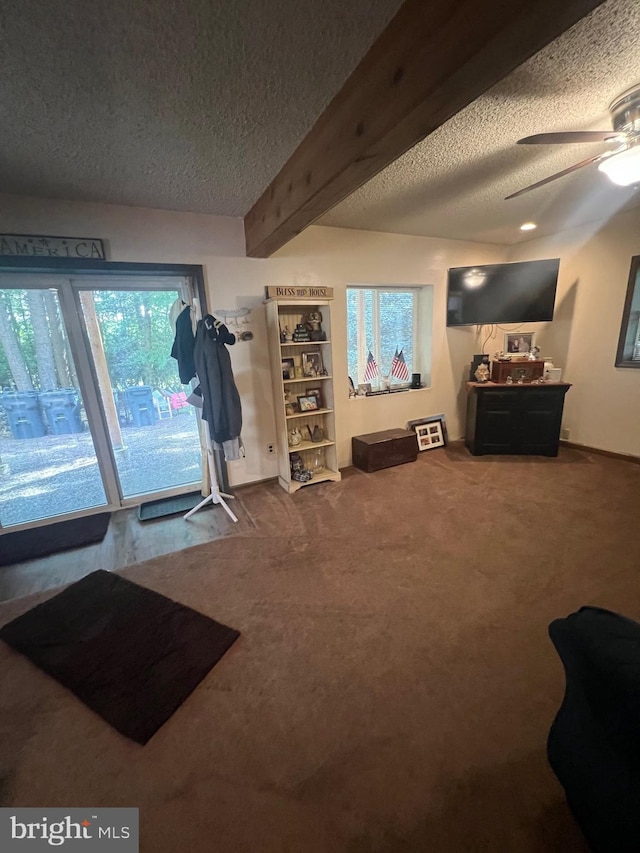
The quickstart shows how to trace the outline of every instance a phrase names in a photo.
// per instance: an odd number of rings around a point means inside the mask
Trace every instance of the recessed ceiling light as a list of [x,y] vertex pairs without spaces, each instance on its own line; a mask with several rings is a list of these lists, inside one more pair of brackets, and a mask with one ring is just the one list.
[[530,222],[526,222],[521,225],[520,228],[521,231],[528,231],[535,230],[537,227],[536,223]]

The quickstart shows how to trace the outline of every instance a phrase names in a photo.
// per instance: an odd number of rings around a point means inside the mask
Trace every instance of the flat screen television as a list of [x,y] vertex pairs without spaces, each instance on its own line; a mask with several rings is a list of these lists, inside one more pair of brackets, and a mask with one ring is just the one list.
[[479,324],[526,323],[549,321],[553,319],[555,297],[560,259],[552,259],[468,267],[450,268],[448,274],[447,326],[455,326]]

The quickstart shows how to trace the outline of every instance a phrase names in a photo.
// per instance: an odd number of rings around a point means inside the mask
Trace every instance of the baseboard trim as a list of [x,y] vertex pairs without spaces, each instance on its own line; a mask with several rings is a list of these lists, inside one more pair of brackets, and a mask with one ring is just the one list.
[[561,439],[559,444],[564,447],[585,451],[629,462],[636,464],[640,464],[640,456],[610,451]]

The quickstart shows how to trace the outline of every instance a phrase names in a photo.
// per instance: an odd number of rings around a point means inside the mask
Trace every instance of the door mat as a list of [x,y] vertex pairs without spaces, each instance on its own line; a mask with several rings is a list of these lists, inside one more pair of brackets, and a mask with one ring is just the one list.
[[102,541],[108,528],[111,513],[105,512],[91,515],[76,519],[59,522],[27,530],[5,533],[0,538],[0,566],[10,565],[73,548],[89,545]]
[[[200,492],[195,492],[183,495],[155,500],[141,504],[138,508],[138,520],[145,521],[181,513],[185,513],[192,509],[204,499]],[[210,502],[205,508],[213,505]]]
[[[0,637],[68,689],[119,732],[144,745],[180,706],[239,636],[239,632],[170,599],[112,573],[100,570],[92,573],[1,628]],[[194,723],[185,716],[183,726]]]

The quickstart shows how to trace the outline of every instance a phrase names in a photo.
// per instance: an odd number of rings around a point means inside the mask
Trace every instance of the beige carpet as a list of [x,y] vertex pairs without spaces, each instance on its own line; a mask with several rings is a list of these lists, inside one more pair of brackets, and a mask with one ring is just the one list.
[[[289,497],[276,483],[241,490],[236,507],[246,522],[242,533],[126,569],[122,574],[240,630],[243,635],[172,718],[144,748],[128,741],[23,658],[0,643],[3,805],[139,806],[143,853],[396,853],[586,851],[545,758],[545,737],[564,690],[563,671],[546,633],[548,622],[589,602],[640,617],[640,466],[566,449],[558,459],[469,457],[460,445],[421,454],[417,462],[369,475],[349,469],[341,484],[322,484]],[[52,594],[43,593],[0,606],[0,621],[5,622]]]

